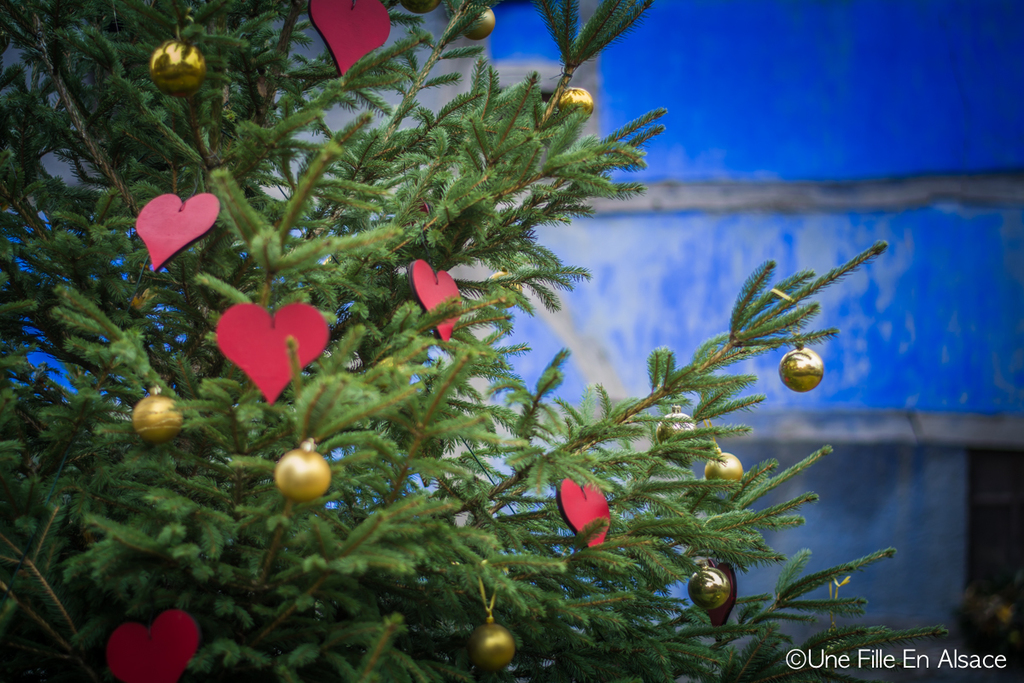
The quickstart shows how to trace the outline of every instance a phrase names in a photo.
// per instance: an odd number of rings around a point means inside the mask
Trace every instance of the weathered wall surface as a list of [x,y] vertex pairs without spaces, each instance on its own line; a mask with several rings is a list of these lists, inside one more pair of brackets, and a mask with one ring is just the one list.
[[642,112],[662,105],[670,109],[668,134],[652,147],[646,180],[727,178],[840,179],[944,173],[973,173],[1024,168],[1020,94],[1024,85],[1024,31],[1024,4],[1011,0],[658,0],[642,28],[602,55],[602,129],[611,130]]
[[566,345],[575,350],[564,392],[567,397],[577,397],[586,383],[600,382],[634,396],[647,392],[646,356],[659,345],[677,350],[685,361],[701,341],[728,329],[729,313],[744,280],[762,261],[776,260],[780,276],[808,268],[823,272],[881,239],[891,244],[887,254],[821,295],[822,312],[814,325],[840,328],[841,336],[815,347],[826,362],[826,378],[816,390],[802,395],[787,390],[777,378],[778,351],[735,368],[760,376],[753,391],[767,395],[766,407],[799,409],[862,408],[985,413],[1024,412],[1024,214],[1020,208],[995,209],[940,206],[894,213],[810,214],[805,215],[668,213],[606,215],[543,231],[541,239],[567,262],[588,267],[594,278],[564,297],[568,329],[518,313],[516,340],[530,342],[536,351],[519,366],[529,376],[538,375],[554,351]]
[[[761,410],[728,419],[753,425],[754,435],[722,444],[749,467],[770,457],[790,466],[827,442],[834,453],[765,504],[811,489],[821,501],[805,509],[807,525],[767,539],[785,553],[812,548],[811,571],[895,545],[898,555],[854,576],[845,592],[869,598],[867,622],[903,626],[942,623],[952,627],[967,575],[970,448],[1024,449],[1024,31],[1024,3],[998,0],[658,0],[643,26],[603,55],[585,87],[595,87],[597,131],[603,135],[656,107],[667,107],[666,133],[649,144],[648,168],[635,175],[651,185],[647,196],[624,203],[598,201],[596,217],[540,232],[540,240],[569,263],[588,267],[594,278],[563,297],[563,311],[529,317],[517,310],[515,341],[529,341],[535,352],[519,360],[518,369],[532,381],[561,347],[573,350],[561,396],[575,402],[589,383],[601,382],[615,398],[647,393],[646,357],[655,347],[668,346],[687,359],[700,342],[725,329],[741,283],[758,264],[773,258],[782,276],[808,267],[822,273],[881,239],[891,243],[888,254],[823,294],[819,326],[840,328],[842,335],[816,348],[827,363],[824,383],[808,395],[789,392],[777,379],[778,352],[735,369],[760,376],[753,390],[768,397]],[[526,2],[508,0],[497,8],[498,27],[490,42],[491,54],[507,73],[517,77],[533,67],[549,80],[559,69],[543,23]],[[772,592],[779,568],[753,569],[739,579],[742,594]]]
[[[818,492],[822,499],[804,510],[806,525],[796,531],[765,534],[767,542],[788,556],[806,547],[813,552],[807,571],[816,571],[893,546],[898,554],[854,575],[842,594],[867,596],[867,620],[896,627],[948,623],[959,602],[966,577],[964,564],[959,561],[966,549],[966,520],[962,512],[966,501],[962,486],[967,474],[965,453],[961,448],[907,444],[864,444],[836,442],[835,451],[801,477],[789,482],[771,495],[771,503],[783,502],[806,491]],[[774,458],[785,468],[820,448],[821,444],[812,442],[769,443],[727,444],[736,455],[755,450],[759,457]],[[778,572],[776,568],[754,569],[739,578],[744,594],[773,593]]]

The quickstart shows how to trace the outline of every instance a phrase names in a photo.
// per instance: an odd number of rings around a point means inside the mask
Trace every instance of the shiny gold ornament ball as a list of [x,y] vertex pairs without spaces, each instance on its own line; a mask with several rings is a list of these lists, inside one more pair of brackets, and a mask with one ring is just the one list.
[[810,348],[796,348],[785,354],[779,365],[779,374],[782,381],[787,387],[796,392],[805,392],[814,389],[821,382],[824,372],[824,363],[820,356]]
[[487,671],[495,671],[505,668],[512,660],[515,653],[515,643],[514,638],[508,630],[502,626],[494,623],[489,619],[487,623],[476,628],[471,635],[467,645],[471,662],[480,669]]
[[581,107],[588,116],[592,114],[594,110],[594,100],[588,91],[582,88],[573,87],[565,90],[560,97],[558,101],[558,108],[562,110],[574,107]]
[[423,14],[430,12],[440,4],[440,0],[400,0],[403,7],[412,13]]
[[464,34],[467,38],[474,40],[481,40],[489,36],[495,27],[495,16],[492,10],[488,8],[481,14],[479,18]]
[[679,432],[693,430],[695,427],[692,417],[682,412],[681,406],[675,405],[672,408],[672,412],[664,416],[656,431],[656,437],[658,442],[664,442]]
[[205,59],[198,47],[181,41],[172,39],[161,44],[152,54],[149,64],[150,76],[159,90],[165,94],[177,97],[186,97],[198,91],[205,79],[206,73]]
[[330,467],[324,458],[314,450],[314,445],[311,439],[303,442],[300,448],[289,451],[278,462],[274,471],[275,484],[284,496],[293,502],[302,503],[312,501],[326,493],[330,483],[331,475]]
[[741,462],[735,455],[723,452],[719,449],[718,454],[725,462],[707,461],[705,468],[705,479],[722,479],[732,481],[741,481],[744,470]]
[[690,599],[693,604],[705,610],[713,610],[723,605],[727,600],[731,591],[730,582],[723,572],[716,568],[710,567],[704,567],[690,577],[687,588]]
[[159,395],[159,390],[153,389],[150,396],[142,399],[134,408],[132,414],[132,425],[134,430],[145,441],[152,444],[161,444],[172,440],[180,431],[183,421],[181,413],[177,411],[174,400],[168,397]]

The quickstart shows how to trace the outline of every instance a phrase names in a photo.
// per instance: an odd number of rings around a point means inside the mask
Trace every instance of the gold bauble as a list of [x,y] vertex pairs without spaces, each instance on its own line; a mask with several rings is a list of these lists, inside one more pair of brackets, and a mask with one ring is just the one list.
[[474,40],[481,40],[490,35],[495,26],[495,16],[492,10],[489,8],[482,13],[478,19],[464,34],[468,38]]
[[[522,283],[511,283],[504,286],[515,290],[522,295],[523,289]],[[496,279],[501,277],[505,277],[510,275],[508,271],[501,270],[491,275],[488,279]],[[507,308],[514,306],[513,302],[509,301],[503,306]]]
[[495,623],[489,618],[487,623],[476,628],[470,637],[467,646],[471,662],[480,669],[487,671],[496,671],[504,668],[511,662],[515,654],[515,641],[511,633],[504,627]]
[[808,348],[799,347],[790,351],[783,356],[779,366],[779,374],[783,383],[793,391],[804,392],[814,389],[822,381],[824,370],[824,363],[820,356],[814,351]]
[[723,452],[719,448],[718,455],[725,462],[708,461],[705,466],[705,470],[704,475],[706,479],[722,479],[732,481],[741,481],[744,470],[741,462],[735,455]]
[[709,567],[704,567],[692,575],[688,583],[687,589],[691,602],[695,605],[705,610],[713,610],[723,605],[727,600],[731,591],[731,585],[725,574],[717,568]]
[[411,12],[419,14],[424,14],[429,12],[436,8],[440,3],[441,0],[400,0],[403,7]]
[[302,503],[311,501],[323,495],[329,487],[331,476],[330,467],[324,458],[315,450],[313,440],[305,440],[300,448],[289,451],[278,462],[274,471],[275,484],[284,496],[293,502]]
[[679,432],[693,430],[695,427],[692,417],[682,412],[681,406],[675,405],[672,408],[672,412],[664,416],[656,431],[656,437],[658,442],[664,442]]
[[592,114],[594,110],[594,100],[588,91],[582,88],[573,87],[565,90],[559,98],[558,103],[558,108],[562,110],[574,107],[581,107],[588,116]]
[[145,441],[152,444],[161,444],[172,440],[180,431],[183,421],[181,413],[177,411],[174,400],[168,397],[159,395],[159,390],[154,388],[149,396],[144,398],[135,405],[132,414],[132,425],[134,430]]
[[198,91],[206,77],[206,65],[204,56],[196,46],[174,39],[163,42],[152,54],[149,64],[150,76],[159,90],[165,94],[178,97],[186,97]]

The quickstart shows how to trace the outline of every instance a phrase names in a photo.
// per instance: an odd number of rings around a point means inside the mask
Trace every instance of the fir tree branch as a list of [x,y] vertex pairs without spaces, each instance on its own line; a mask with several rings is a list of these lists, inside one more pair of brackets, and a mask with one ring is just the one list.
[[385,649],[390,643],[401,622],[401,617],[397,615],[385,619],[385,627],[372,651],[367,653],[364,659],[365,663],[359,678],[359,683],[371,680],[376,680],[376,678],[370,678],[379,660]]
[[[69,643],[65,640],[43,619],[26,604],[22,602],[15,592],[11,591],[7,594],[22,611],[46,631],[54,641],[69,653],[73,651]],[[0,591],[9,591],[11,587],[0,579]],[[14,577],[12,575],[11,579],[13,583]]]
[[[37,45],[41,52],[46,69],[62,103],[93,159],[107,178],[117,189],[129,210],[136,216],[139,212],[136,203],[127,186],[110,163],[106,156],[91,137],[75,104],[72,100],[62,78],[55,68],[50,58],[41,21],[38,15],[33,15],[33,21],[37,41]],[[9,0],[1,0],[9,13],[13,13]]]
[[[299,601],[296,599],[289,608],[280,615],[252,641],[247,646],[253,648],[259,643],[268,635],[285,621],[298,609]],[[312,596],[323,584],[329,578],[330,574],[326,572],[312,584],[303,594],[307,596]]]
[[[31,560],[26,559],[26,561],[46,590],[65,618],[73,634],[77,634],[77,631],[70,617],[50,586],[39,571],[35,564],[38,559],[39,553],[52,527],[54,521],[60,508],[59,504],[54,507],[53,511],[44,528],[37,544]],[[4,540],[11,544],[5,537]]]
[[558,102],[566,87],[572,79],[575,67],[564,65],[563,72],[554,92],[549,99],[546,109],[540,123],[542,125],[546,124],[553,114]]
[[191,96],[188,99],[189,117],[191,128],[198,152],[203,161],[204,166],[208,169],[216,168],[220,161],[212,156],[204,140],[197,116],[195,98]]
[[41,585],[55,607],[57,608],[73,635],[77,635],[78,631],[75,626],[71,617],[67,611],[63,603],[57,596],[52,587],[39,570],[35,562],[26,558],[25,563],[26,567],[34,574],[37,580]]
[[[417,74],[415,79],[404,94],[384,134],[382,142],[387,142],[393,136],[419,91],[423,86],[432,69],[441,58],[443,50],[455,37],[443,37],[436,41],[430,55],[424,65]],[[464,2],[450,19],[449,26],[465,16],[468,3]]]
[[312,195],[317,183],[328,169],[331,163],[345,152],[344,145],[373,119],[370,114],[364,113],[332,138],[328,143],[324,145],[316,159],[310,164],[299,185],[288,200],[285,213],[278,222],[278,233],[283,247],[286,239]]
[[743,675],[752,663],[756,654],[770,637],[772,632],[773,632],[776,625],[772,624],[763,635],[756,642],[756,644],[750,653],[738,674],[736,676],[735,680],[739,681],[743,679]]
[[[3,472],[0,472],[0,480],[6,493],[13,512],[13,516],[15,519],[21,516],[21,512],[9,487],[6,477],[3,476]],[[0,406],[0,414],[3,414],[3,409],[7,407],[7,403],[5,401],[4,405]],[[39,429],[37,430],[41,432],[43,430]]]
[[44,650],[30,647],[17,643],[11,642],[9,639],[4,641],[0,645],[22,650],[47,657],[50,657],[67,661],[73,661],[76,659],[70,655],[62,654],[57,652]]
[[[270,547],[265,558],[259,580],[258,584],[264,584],[266,580],[274,559],[279,548],[285,525],[284,523],[279,522],[275,531],[273,539]],[[293,506],[293,501],[287,498],[282,516],[289,519]]]
[[[289,57],[289,49],[291,44],[292,36],[297,20],[306,4],[301,0],[290,0],[290,9],[280,29],[280,33],[276,49],[277,53],[286,61]],[[259,105],[255,119],[258,125],[264,126],[268,115],[273,105],[277,90],[277,86],[270,87],[268,78],[266,92]],[[279,78],[282,70],[278,67],[272,67],[271,72],[275,78]]]
[[[653,391],[645,398],[637,401],[630,407],[609,421],[614,425],[621,425],[658,404],[662,400],[677,393],[676,389],[688,377],[694,375],[698,376],[722,363],[728,362],[736,353],[736,348],[732,341],[727,342],[697,366],[691,366],[680,371],[672,379]],[[600,441],[600,437],[593,435],[585,435],[566,444],[561,448],[570,453],[570,458],[581,455]],[[531,466],[528,465],[502,481],[488,495],[489,500],[494,500],[495,497],[511,487],[519,485],[526,477]],[[504,504],[491,507],[490,514],[496,514]]]
[[[50,237],[44,224],[39,221],[38,215],[27,210],[20,198],[15,198],[12,193],[7,193],[3,191],[4,184],[0,184],[0,197],[3,197],[6,201],[18,214],[25,223],[33,232],[35,237],[44,242],[50,242]],[[7,268],[3,269],[9,272]]]

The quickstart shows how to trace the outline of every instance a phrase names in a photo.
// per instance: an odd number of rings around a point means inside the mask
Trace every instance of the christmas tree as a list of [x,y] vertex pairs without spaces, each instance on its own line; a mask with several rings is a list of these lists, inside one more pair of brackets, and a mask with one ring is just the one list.
[[[644,191],[638,183],[613,181],[612,172],[643,167],[643,145],[660,131],[656,110],[601,139],[582,134],[592,102],[570,86],[574,71],[639,22],[652,0],[604,0],[584,23],[576,0],[536,0],[562,56],[563,75],[546,101],[536,76],[506,88],[473,42],[494,21],[484,0],[445,3],[448,26],[436,37],[396,1],[302,0],[0,0],[5,62],[1,76],[0,357],[0,679],[7,681],[111,681],[234,681],[673,681],[849,680],[846,669],[786,664],[793,646],[834,656],[940,634],[944,629],[829,624],[828,616],[861,615],[864,599],[826,595],[826,585],[895,552],[891,549],[806,575],[807,553],[788,559],[768,546],[760,532],[796,526],[812,493],[767,506],[760,499],[829,453],[827,446],[783,472],[771,460],[736,470],[714,439],[747,431],[722,418],[761,402],[747,392],[755,378],[726,372],[733,364],[780,347],[811,345],[837,332],[810,329],[817,293],[884,251],[882,243],[820,277],[805,271],[777,279],[772,263],[760,267],[739,290],[729,326],[690,355],[659,348],[649,356],[650,392],[641,398],[613,402],[598,385],[576,404],[556,398],[566,355],[557,356],[534,387],[518,378],[512,361],[529,348],[507,342],[516,316],[549,306],[588,273],[564,263],[537,241],[536,230],[588,216],[591,198],[622,198]],[[745,595],[744,570],[781,565],[775,595]],[[435,112],[419,104],[422,92],[453,84],[462,90]],[[792,643],[782,624],[820,619],[820,629],[804,643]],[[312,16],[331,49],[307,58]],[[187,612],[168,655],[164,615]],[[440,68],[441,60],[475,60],[468,79]],[[730,620],[710,617],[732,588],[738,595]],[[462,265],[499,275],[451,280],[447,272]],[[339,130],[325,122],[332,107],[352,114]],[[673,596],[672,587],[686,581],[699,606]],[[433,3],[408,1],[411,11],[430,11]],[[693,475],[696,463],[710,463],[707,478]]]

